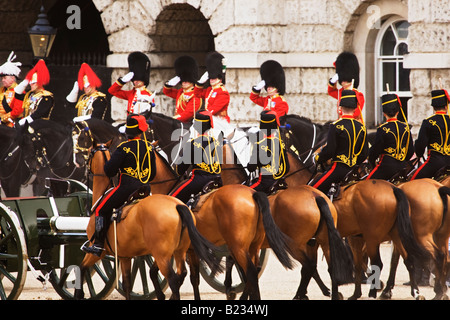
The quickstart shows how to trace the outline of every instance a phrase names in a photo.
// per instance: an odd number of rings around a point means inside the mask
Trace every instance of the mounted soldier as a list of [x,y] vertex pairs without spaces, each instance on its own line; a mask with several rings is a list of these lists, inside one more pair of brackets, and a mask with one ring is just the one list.
[[113,177],[120,172],[119,183],[111,192],[104,196],[95,209],[95,232],[93,245],[89,247],[83,245],[82,250],[85,252],[100,256],[104,249],[104,244],[107,230],[108,230],[113,210],[121,207],[134,192],[143,186],[150,187],[149,182],[154,178],[155,172],[155,158],[151,144],[145,140],[144,134],[144,140],[140,138],[141,134],[147,130],[148,126],[144,116],[131,114],[127,117],[126,126],[126,133],[128,141],[121,143],[111,157],[109,161],[105,163],[104,169],[106,176]]
[[[289,106],[284,98],[285,90],[285,74],[282,66],[277,61],[269,60],[263,63],[260,68],[261,81],[255,86],[252,87],[252,91],[249,98],[256,104],[260,106],[265,110],[271,110],[276,113],[281,124],[284,125],[286,116],[289,110]],[[265,88],[268,94],[265,98],[260,96],[262,88]]]
[[341,182],[346,175],[352,170],[354,166],[360,164],[366,159],[368,152],[368,143],[366,137],[366,129],[364,125],[354,117],[355,111],[358,105],[357,92],[350,90],[343,90],[340,99],[340,108],[342,111],[342,117],[330,125],[326,145],[319,154],[315,156],[316,164],[323,164],[331,159],[332,164],[330,169],[326,171],[313,180],[310,185],[318,189],[327,194],[330,188],[333,183]]
[[[131,52],[128,57],[129,73],[117,80],[108,90],[109,93],[114,96],[128,101],[127,110],[127,115],[132,114],[140,114],[151,110],[154,105],[154,101],[155,93],[153,93],[147,89],[150,77],[151,63],[147,55],[141,52]],[[132,90],[123,90],[122,87],[131,80],[134,86]]]
[[22,113],[22,107],[23,93],[28,83],[27,81],[23,81],[18,86],[17,82],[21,69],[19,68],[22,64],[19,62],[13,62],[17,56],[12,52],[11,52],[6,62],[0,66],[0,75],[3,87],[0,90],[0,112],[1,124],[6,125],[10,127],[14,127],[14,121],[19,118]]
[[[77,113],[76,117],[72,120],[75,122],[87,120],[93,118],[104,120],[110,123],[112,122],[109,105],[105,94],[97,90],[101,87],[102,83],[96,74],[87,63],[83,63],[80,68],[78,74],[78,79],[74,84],[73,88],[66,98],[67,102],[67,107],[76,109]],[[78,99],[78,94],[81,89],[84,93]]]
[[[190,56],[181,56],[175,60],[174,66],[176,74],[177,75],[165,83],[163,93],[167,96],[176,100],[176,109],[174,118],[182,122],[191,123],[196,112],[201,108],[202,100],[194,95],[194,90],[195,84],[198,78],[198,65],[195,59]],[[181,81],[181,88],[178,89],[174,87]]]
[[19,121],[19,125],[23,126],[26,122],[30,124],[35,120],[40,119],[44,119],[46,120],[51,119],[52,113],[54,106],[54,100],[53,93],[45,90],[44,86],[50,82],[50,74],[44,60],[40,59],[37,63],[28,73],[25,79],[32,89],[26,93],[24,97],[22,106],[23,110],[23,118]]
[[428,118],[424,119],[420,128],[417,140],[415,142],[415,151],[418,158],[424,157],[425,149],[428,148],[427,158],[425,162],[420,166],[414,174],[411,180],[422,178],[431,178],[441,169],[450,165],[450,119],[448,113],[448,108],[450,100],[450,95],[445,89],[435,90],[431,91],[431,104],[434,110],[434,114]]
[[[224,137],[226,137],[232,132],[233,128],[230,124],[230,118],[228,114],[228,110],[230,99],[230,95],[225,86],[226,80],[226,66],[224,56],[218,52],[209,52],[206,58],[206,68],[207,70],[197,82],[194,91],[195,97],[203,99],[204,109],[209,111],[213,115],[214,127],[214,136],[217,140],[221,131]],[[208,79],[210,86],[205,85]]]
[[[333,64],[337,73],[329,80],[328,87],[328,94],[336,99],[337,99],[337,112],[340,119],[342,116],[342,112],[340,109],[340,100],[344,90],[354,90],[358,98],[358,104],[354,111],[353,118],[362,121],[362,110],[364,106],[364,95],[357,90],[360,80],[359,75],[360,69],[358,60],[354,53],[344,51],[338,55],[337,59]],[[337,82],[342,86],[339,90],[337,87]]]
[[258,180],[249,186],[257,191],[261,191],[269,194],[271,189],[274,184],[282,179],[289,169],[285,145],[281,138],[279,117],[275,111],[271,110],[265,110],[261,113],[260,120],[260,131],[257,132],[254,138],[252,137],[249,139],[254,141],[252,145],[251,157],[247,169],[252,172],[259,168],[259,176]]
[[175,190],[171,192],[171,195],[179,199],[185,203],[187,203],[191,196],[197,194],[202,190],[204,186],[210,182],[220,178],[221,168],[221,150],[219,147],[219,141],[209,134],[209,130],[214,127],[213,116],[209,111],[205,110],[196,113],[193,124],[193,127],[197,133],[197,137],[190,139],[188,144],[182,151],[183,163],[179,164],[177,168],[177,172],[184,172],[192,165],[189,179],[180,184]]
[[[383,112],[386,122],[378,127],[374,143],[370,149],[368,159],[373,168],[367,179],[380,179],[389,180],[396,174],[405,169],[408,162],[414,154],[413,141],[410,130],[409,125],[398,120],[397,117],[401,109],[401,103],[399,97],[395,94],[386,94],[381,97]],[[379,158],[378,165],[375,161]]]

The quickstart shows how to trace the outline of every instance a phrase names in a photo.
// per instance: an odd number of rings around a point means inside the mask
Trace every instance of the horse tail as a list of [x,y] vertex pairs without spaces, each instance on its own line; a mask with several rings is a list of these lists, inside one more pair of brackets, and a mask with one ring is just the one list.
[[294,265],[289,255],[290,251],[289,243],[291,240],[287,235],[283,233],[275,223],[272,216],[268,199],[266,194],[262,192],[253,192],[253,198],[257,204],[259,208],[262,215],[263,223],[266,235],[269,245],[277,257],[280,262],[285,268],[289,269],[293,269]]
[[334,220],[327,202],[321,195],[317,195],[315,199],[321,215],[321,219],[325,222],[328,232],[330,255],[330,274],[333,281],[340,285],[354,282],[353,256],[349,247],[342,238],[335,226]]
[[430,255],[428,251],[418,243],[415,237],[410,217],[410,213],[409,202],[407,197],[403,190],[394,186],[392,186],[395,197],[397,201],[397,219],[396,221],[400,239],[408,255],[420,263],[423,261],[427,261],[430,257]]
[[182,221],[183,227],[187,227],[188,232],[191,242],[193,248],[198,257],[202,260],[205,261],[211,270],[211,272],[214,276],[217,272],[223,272],[223,267],[220,263],[221,260],[217,254],[218,248],[213,244],[201,235],[195,225],[192,217],[191,212],[187,206],[179,204],[176,207]]
[[443,186],[439,188],[438,191],[443,203],[443,213],[442,222],[441,226],[444,222],[446,217],[446,215],[448,208],[448,200],[447,196],[450,196],[450,188],[445,186]]

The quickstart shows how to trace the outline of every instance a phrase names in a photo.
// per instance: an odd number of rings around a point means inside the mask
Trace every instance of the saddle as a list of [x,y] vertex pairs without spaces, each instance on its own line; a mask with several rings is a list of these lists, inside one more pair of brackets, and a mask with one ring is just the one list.
[[288,187],[288,185],[284,178],[281,178],[277,180],[269,189],[268,195],[272,195],[276,193],[281,190],[287,189]]
[[[222,181],[220,176],[215,178],[211,181],[206,184],[199,193],[196,194],[191,196],[191,198],[187,201],[186,205],[193,211],[200,204],[198,203],[203,204],[212,192],[217,190],[218,189],[223,185]],[[203,199],[201,199],[202,196],[208,194],[208,197],[203,197]]]
[[450,174],[450,166],[446,166],[438,170],[433,178],[434,180],[441,181],[448,177]]
[[129,210],[125,210],[125,207],[136,203],[140,200],[145,198],[150,195],[151,195],[151,189],[150,185],[144,185],[139,188],[130,195],[125,203],[120,207],[114,210],[112,215],[111,220],[115,220],[118,222],[126,218],[126,214]]

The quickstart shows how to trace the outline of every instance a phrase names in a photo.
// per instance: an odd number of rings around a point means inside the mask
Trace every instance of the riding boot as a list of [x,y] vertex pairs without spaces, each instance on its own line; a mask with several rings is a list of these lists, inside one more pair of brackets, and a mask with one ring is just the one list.
[[81,249],[86,253],[88,253],[96,255],[96,256],[100,257],[104,250],[104,243],[105,241],[107,228],[105,226],[104,222],[104,218],[101,216],[96,216],[95,219],[95,225],[94,242],[91,247],[87,247],[85,244]]

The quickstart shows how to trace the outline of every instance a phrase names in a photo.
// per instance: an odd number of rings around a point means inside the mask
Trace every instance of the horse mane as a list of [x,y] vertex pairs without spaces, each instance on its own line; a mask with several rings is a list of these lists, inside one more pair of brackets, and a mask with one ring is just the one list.
[[166,166],[175,177],[178,177],[179,175],[172,167],[166,159],[166,158],[162,156],[159,152],[155,150],[155,156],[159,157],[159,158]]
[[324,125],[320,124],[314,122],[310,119],[306,117],[295,114],[290,114],[286,115],[286,121],[287,123],[289,119],[290,120],[298,121],[315,125],[319,127],[320,128],[324,127],[322,126]]

